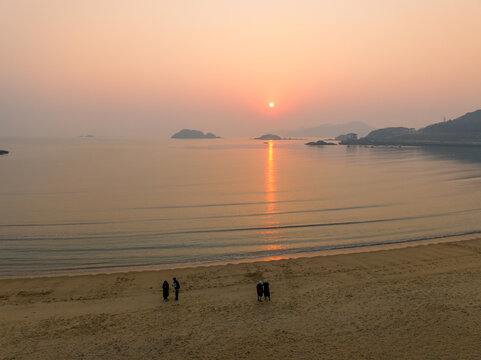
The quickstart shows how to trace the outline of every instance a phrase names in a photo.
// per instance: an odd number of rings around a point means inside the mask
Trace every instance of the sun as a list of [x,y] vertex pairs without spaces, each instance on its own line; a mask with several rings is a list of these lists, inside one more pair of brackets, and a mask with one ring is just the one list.
[[274,102],[270,102],[269,105],[270,108],[274,108],[275,107],[275,103]]

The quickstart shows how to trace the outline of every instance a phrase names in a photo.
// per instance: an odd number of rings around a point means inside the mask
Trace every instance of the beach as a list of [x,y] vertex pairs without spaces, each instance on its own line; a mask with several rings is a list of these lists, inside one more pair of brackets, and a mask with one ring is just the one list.
[[[435,244],[415,244],[402,248],[359,249],[360,252],[292,259],[162,270],[86,275],[6,279],[0,280],[0,359],[246,359],[259,358],[284,359],[481,359],[481,238],[461,241],[440,241]],[[180,300],[174,303],[172,286],[169,302],[162,302],[161,284],[166,279],[171,286],[174,275],[181,282]],[[266,279],[270,282],[272,301],[259,303],[256,298],[255,287],[257,282]]]

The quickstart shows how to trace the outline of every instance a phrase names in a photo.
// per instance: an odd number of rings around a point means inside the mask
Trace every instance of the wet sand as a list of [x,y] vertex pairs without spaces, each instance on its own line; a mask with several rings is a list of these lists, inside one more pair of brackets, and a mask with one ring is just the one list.
[[[403,248],[326,256],[274,261],[169,270],[0,280],[0,359],[256,359],[481,359],[481,239],[476,239]],[[173,302],[172,290],[169,303],[162,302],[161,283],[167,279],[171,285],[173,275],[181,282],[180,302]],[[271,283],[272,302],[259,304],[256,299],[255,284],[266,278]]]

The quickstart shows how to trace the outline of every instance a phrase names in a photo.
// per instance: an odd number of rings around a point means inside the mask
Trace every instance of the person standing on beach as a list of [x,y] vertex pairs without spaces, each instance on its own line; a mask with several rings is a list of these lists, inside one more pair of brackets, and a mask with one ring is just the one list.
[[258,300],[260,302],[262,302],[263,289],[263,285],[261,281],[259,281],[256,288],[257,292]]
[[264,298],[267,302],[267,298],[270,302],[271,298],[270,295],[270,291],[269,284],[267,280],[264,280],[263,282],[263,286]]
[[175,301],[178,301],[178,296],[180,288],[180,285],[177,279],[174,276],[173,281],[173,285],[175,292]]
[[163,291],[163,294],[164,302],[168,301],[169,291],[169,285],[167,281],[165,280],[163,283],[162,287]]

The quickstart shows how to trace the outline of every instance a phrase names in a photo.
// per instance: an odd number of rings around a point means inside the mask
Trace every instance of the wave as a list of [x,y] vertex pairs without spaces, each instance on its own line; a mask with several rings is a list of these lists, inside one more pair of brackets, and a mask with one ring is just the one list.
[[208,216],[186,217],[154,218],[149,219],[101,221],[81,222],[57,223],[37,223],[15,224],[0,224],[0,228],[5,227],[48,227],[71,226],[100,225],[123,224],[147,222],[168,221],[202,220],[209,219],[237,218],[250,217],[277,216],[277,215],[296,214],[311,213],[326,212],[343,211],[363,209],[384,207],[392,205],[394,204],[377,204],[375,205],[355,206],[334,208],[286,211],[279,211],[259,213],[240,214],[230,215],[218,215]]
[[277,225],[217,229],[201,229],[180,231],[164,232],[133,233],[129,234],[122,233],[113,235],[99,234],[91,234],[87,237],[78,237],[74,236],[68,237],[42,237],[8,238],[0,239],[0,242],[13,241],[39,241],[48,240],[52,241],[69,240],[118,239],[145,238],[150,237],[176,235],[197,234],[208,234],[221,233],[238,232],[280,230],[299,229],[323,227],[345,226],[365,224],[381,223],[425,219],[480,211],[481,208],[464,210],[433,214],[413,216],[364,220],[337,222],[302,224]]
[[281,225],[265,226],[238,228],[216,229],[197,230],[193,230],[170,232],[150,234],[155,236],[166,235],[192,234],[213,233],[234,232],[249,231],[272,230],[297,229],[300,228],[326,227],[331,226],[340,226],[365,224],[400,221],[413,220],[447,216],[455,214],[477,211],[481,211],[481,207],[476,209],[464,210],[455,212],[432,214],[420,216],[401,217],[378,219],[353,221],[322,223],[303,224]]
[[[98,253],[113,253],[129,251],[161,250],[184,249],[215,249],[228,248],[251,247],[264,247],[266,244],[264,240],[252,239],[247,242],[212,242],[190,243],[178,243],[174,242],[164,243],[155,243],[151,245],[143,245],[133,244],[130,246],[118,246],[118,244],[114,247],[89,247],[73,248],[73,247],[53,249],[49,247],[47,248],[35,248],[31,247],[25,248],[18,248],[12,251],[12,253],[87,253],[91,252]],[[336,239],[336,241],[360,241],[363,239],[385,238],[392,236],[392,232],[386,232],[384,233],[375,233],[357,234],[353,236],[344,236],[340,239]],[[275,242],[276,245],[287,246],[298,244],[297,240],[290,238],[285,238],[282,240],[277,239]],[[323,240],[316,237],[307,238],[303,238],[301,244],[318,243]],[[417,233],[416,229],[406,231],[396,231],[396,235],[406,235]],[[2,260],[9,259],[8,255],[4,255]],[[302,249],[310,250],[305,245]],[[432,231],[436,229],[428,229]]]
[[133,208],[133,210],[141,210],[164,209],[175,209],[198,208],[221,207],[239,206],[260,205],[287,203],[310,202],[321,201],[326,199],[322,198],[317,198],[315,199],[307,199],[285,200],[269,201],[247,202],[225,203],[202,204],[180,205],[159,206],[143,207]]
[[[333,250],[353,249],[358,248],[407,243],[461,236],[481,234],[481,229],[472,230],[415,237],[374,242],[353,243],[349,244],[331,245],[321,247],[301,248],[292,249],[281,251],[266,251],[245,253],[241,255],[224,256],[200,259],[192,259],[187,261],[165,262],[161,263],[157,262],[131,264],[127,265],[113,264],[86,264],[74,266],[65,266],[55,269],[51,269],[44,271],[35,268],[35,276],[56,275],[71,274],[75,273],[80,274],[98,272],[123,272],[131,270],[138,270],[147,269],[152,270],[160,268],[166,268],[173,269],[181,267],[223,264],[234,261],[239,263],[260,260],[264,258],[280,257],[287,258],[294,256],[298,256],[302,257],[302,254],[320,253]],[[8,271],[0,270],[0,277],[25,277],[32,276],[31,270],[16,271],[9,267]]]

